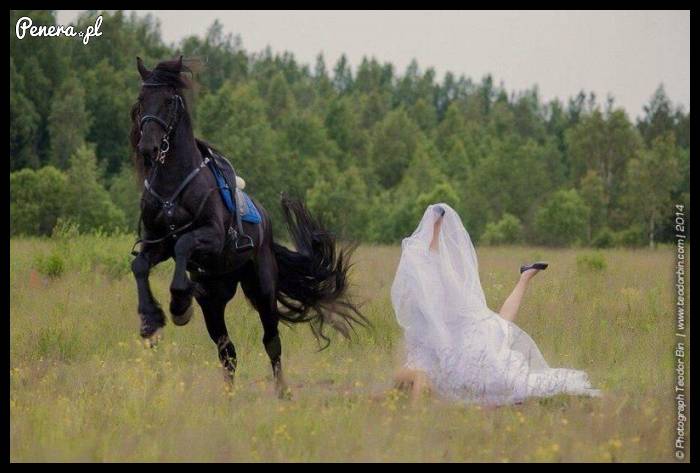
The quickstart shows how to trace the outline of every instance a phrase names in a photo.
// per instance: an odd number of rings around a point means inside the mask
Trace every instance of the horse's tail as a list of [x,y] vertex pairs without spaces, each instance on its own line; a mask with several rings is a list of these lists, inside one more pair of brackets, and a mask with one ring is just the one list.
[[296,252],[274,242],[273,249],[278,264],[279,272],[277,287],[277,300],[281,306],[278,310],[281,320],[292,323],[309,322],[315,336],[325,341],[327,347],[330,340],[324,333],[323,328],[327,323],[348,338],[354,323],[364,326],[370,325],[368,321],[348,297],[348,272],[351,266],[349,262],[354,246],[342,248],[337,252],[335,238],[309,212],[302,202],[283,196],[281,203],[288,229],[296,249]]

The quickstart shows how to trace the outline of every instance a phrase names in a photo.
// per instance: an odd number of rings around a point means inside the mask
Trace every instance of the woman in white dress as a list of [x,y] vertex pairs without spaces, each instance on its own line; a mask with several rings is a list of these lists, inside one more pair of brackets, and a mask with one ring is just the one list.
[[497,405],[521,402],[529,397],[544,397],[563,393],[577,395],[598,396],[600,392],[592,388],[587,375],[582,371],[549,367],[533,340],[513,322],[529,282],[539,271],[547,267],[547,263],[536,263],[522,267],[520,280],[497,314],[487,307],[479,278],[476,254],[472,242],[457,213],[448,205],[441,203],[428,206],[416,231],[403,241],[401,258],[391,290],[392,303],[399,323],[404,330],[407,355],[407,362],[396,378],[397,386],[410,387],[414,396],[427,387],[448,398],[482,404]]

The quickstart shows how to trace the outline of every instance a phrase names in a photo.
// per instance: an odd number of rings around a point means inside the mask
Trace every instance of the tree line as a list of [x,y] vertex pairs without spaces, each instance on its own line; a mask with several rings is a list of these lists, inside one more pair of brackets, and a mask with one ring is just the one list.
[[13,28],[20,17],[29,16],[36,25],[57,24],[54,11],[12,11],[10,15],[10,235],[48,235],[59,220],[71,220],[83,230],[133,231],[137,224],[140,193],[132,168],[128,141],[130,107],[137,97],[140,80],[134,64],[137,54],[150,66],[173,57],[199,58],[203,67],[194,74],[195,87],[186,93],[197,135],[214,144],[248,181],[248,190],[280,221],[278,198],[282,191],[305,199],[312,211],[343,238],[390,244],[411,233],[428,203],[447,202],[459,212],[473,239],[488,244],[590,245],[594,246],[643,245],[672,239],[673,204],[689,206],[690,112],[674,105],[660,84],[640,116],[634,120],[608,96],[604,101],[584,90],[565,100],[542,101],[536,88],[510,92],[488,75],[477,81],[448,72],[440,79],[432,68],[423,69],[414,61],[403,71],[369,57],[353,69],[345,56],[328,66],[320,53],[313,65],[299,63],[292,53],[246,52],[239,36],[224,33],[221,23],[214,22],[204,36],[188,36],[176,44],[166,44],[153,17],[119,12],[87,11],[76,20],[76,30],[84,29],[103,14],[102,37],[93,38],[87,46],[70,37],[16,39]]

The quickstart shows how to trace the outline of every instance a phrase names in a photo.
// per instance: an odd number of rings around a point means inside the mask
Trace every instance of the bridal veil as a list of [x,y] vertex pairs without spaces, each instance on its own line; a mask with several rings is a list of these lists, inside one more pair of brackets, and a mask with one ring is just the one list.
[[[402,254],[391,290],[391,297],[397,319],[405,333],[408,367],[425,371],[438,391],[449,397],[465,401],[494,404],[504,404],[522,401],[528,397],[550,396],[561,393],[585,395],[598,395],[598,391],[591,388],[587,375],[582,371],[550,368],[532,339],[514,323],[506,320],[488,308],[480,281],[476,254],[472,241],[459,216],[448,204],[440,203],[428,207],[414,233],[402,241]],[[442,218],[436,250],[431,248],[436,221]]]

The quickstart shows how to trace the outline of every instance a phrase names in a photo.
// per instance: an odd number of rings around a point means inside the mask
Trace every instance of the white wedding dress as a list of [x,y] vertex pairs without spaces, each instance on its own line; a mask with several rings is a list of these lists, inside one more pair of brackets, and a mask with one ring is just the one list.
[[[458,400],[486,404],[506,404],[519,402],[529,397],[544,397],[563,393],[577,395],[598,396],[600,392],[592,388],[586,373],[578,370],[550,368],[532,339],[521,329],[488,308],[479,278],[476,254],[472,242],[457,213],[447,205],[442,203],[429,206],[413,235],[403,240],[401,258],[391,290],[391,298],[398,321],[404,330],[407,354],[407,367],[424,371],[437,391],[447,397]],[[433,207],[439,206],[445,210],[439,238],[438,252],[430,250],[435,221],[440,217]]]

